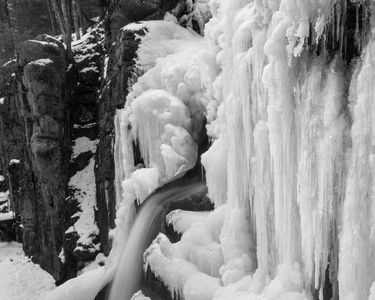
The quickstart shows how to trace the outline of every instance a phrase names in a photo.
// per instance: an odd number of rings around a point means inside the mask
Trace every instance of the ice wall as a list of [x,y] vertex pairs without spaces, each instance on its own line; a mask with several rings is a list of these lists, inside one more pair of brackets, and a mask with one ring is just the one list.
[[[125,246],[129,232],[135,217],[135,201],[140,203],[156,189],[162,185],[181,177],[189,170],[195,167],[198,157],[198,146],[202,137],[201,132],[204,125],[206,96],[212,88],[212,83],[217,73],[215,61],[215,45],[207,43],[201,36],[170,21],[152,21],[126,26],[123,30],[138,31],[144,29],[145,35],[140,40],[140,45],[137,54],[137,74],[126,101],[125,107],[117,111],[115,119],[116,136],[115,151],[117,209],[116,229],[112,233],[116,241],[108,263],[114,267]],[[141,161],[134,161],[136,151],[140,153]]]
[[375,167],[374,163],[375,123],[375,111],[373,79],[375,74],[375,47],[373,36],[364,53],[363,62],[358,65],[351,84],[350,94],[353,122],[351,130],[352,146],[347,180],[346,185],[345,201],[343,209],[342,227],[340,243],[339,270],[340,298],[345,300],[358,299],[364,299],[368,298],[370,285],[375,279],[375,267],[373,258],[375,253],[374,234],[374,212],[374,193]]
[[[178,211],[168,217],[177,231],[183,234],[180,242],[173,244],[161,234],[146,252],[145,263],[171,290],[187,299],[308,299],[312,298],[369,299],[371,284],[375,279],[373,258],[375,247],[373,232],[374,212],[373,199],[375,107],[373,103],[374,39],[365,29],[373,5],[366,1],[264,0],[210,0],[210,8],[213,16],[205,28],[205,38],[200,38],[175,28],[153,27],[154,32],[176,30],[178,37],[183,33],[183,42],[170,39],[165,49],[147,40],[140,52],[140,65],[148,68],[134,85],[126,106],[118,115],[118,137],[121,162],[122,196],[141,199],[154,188],[180,175],[195,164],[197,134],[204,118],[213,145],[201,158],[206,171],[209,196],[215,204],[215,210],[207,215]],[[134,141],[138,143],[145,164],[143,169],[137,169],[129,155]],[[156,176],[135,176],[147,169]],[[363,61],[352,58],[363,52]],[[144,186],[152,187],[144,193]]]

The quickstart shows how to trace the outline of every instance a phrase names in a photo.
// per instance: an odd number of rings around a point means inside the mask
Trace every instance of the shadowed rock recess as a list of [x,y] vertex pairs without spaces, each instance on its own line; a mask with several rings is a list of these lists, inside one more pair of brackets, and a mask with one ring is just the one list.
[[[81,40],[73,41],[72,48],[74,61],[70,61],[60,37],[52,36],[59,33],[58,24],[47,1],[18,1],[9,13],[6,0],[0,8],[1,67],[0,76],[0,174],[5,179],[0,182],[0,192],[9,191],[10,206],[6,209],[15,213],[17,240],[22,243],[25,254],[54,276],[58,284],[77,275],[78,271],[94,259],[98,253],[109,254],[112,244],[109,233],[115,226],[116,208],[114,150],[114,117],[116,108],[123,107],[128,91],[128,83],[137,76],[136,61],[139,38],[147,32],[147,28],[119,30],[130,22],[163,19],[166,12],[172,12],[178,19],[188,8],[187,2],[174,0],[124,1],[86,0],[80,2],[85,19],[90,27]],[[141,162],[138,151],[134,151],[136,161]]]

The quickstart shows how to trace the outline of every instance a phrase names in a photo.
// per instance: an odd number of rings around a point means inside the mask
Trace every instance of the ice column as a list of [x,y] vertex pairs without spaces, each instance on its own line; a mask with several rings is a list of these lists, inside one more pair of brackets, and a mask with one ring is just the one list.
[[374,84],[375,76],[375,47],[373,36],[365,51],[364,60],[358,71],[357,77],[352,80],[350,95],[353,107],[353,123],[351,131],[352,139],[352,151],[346,187],[345,201],[343,211],[343,221],[340,243],[339,268],[339,282],[340,300],[368,299],[371,284],[375,279],[375,262],[374,258],[375,250],[375,225],[374,221],[375,207],[374,189],[375,185],[375,106],[374,98],[375,94]]

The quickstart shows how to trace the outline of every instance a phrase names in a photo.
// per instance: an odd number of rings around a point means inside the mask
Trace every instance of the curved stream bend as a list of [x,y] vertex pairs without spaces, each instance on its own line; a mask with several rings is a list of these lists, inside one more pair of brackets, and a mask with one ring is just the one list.
[[144,201],[130,232],[126,247],[123,253],[111,286],[108,300],[130,300],[134,293],[139,290],[143,272],[143,252],[148,247],[159,231],[163,215],[162,213],[166,205],[179,201],[196,194],[203,194],[207,193],[207,188],[205,182],[197,182],[190,179],[169,184],[157,190]]

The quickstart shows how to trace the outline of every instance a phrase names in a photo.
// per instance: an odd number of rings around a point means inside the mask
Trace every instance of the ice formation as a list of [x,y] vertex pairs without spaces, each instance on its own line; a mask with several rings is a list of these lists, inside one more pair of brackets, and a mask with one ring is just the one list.
[[[216,73],[215,54],[215,46],[209,44],[200,36],[172,22],[162,21],[154,21],[141,24],[130,24],[122,30],[130,30],[147,29],[146,35],[143,39],[138,50],[138,59],[137,66],[138,72],[142,74],[132,86],[124,108],[118,111],[116,115],[116,143],[115,147],[116,167],[116,193],[119,200],[118,209],[117,228],[122,228],[120,232],[122,236],[119,248],[123,248],[126,240],[126,234],[129,230],[134,219],[134,209],[133,202],[136,198],[140,203],[158,187],[177,178],[182,177],[187,171],[195,166],[198,155],[198,145],[202,128],[204,124],[204,104],[202,100],[208,92]],[[134,144],[138,148],[142,158],[142,162],[134,162]]]
[[[212,142],[210,148],[200,158],[205,169],[209,196],[216,208],[211,212],[201,213],[178,210],[170,213],[166,219],[182,237],[174,244],[161,232],[145,252],[145,264],[168,288],[173,295],[189,300],[330,299],[362,300],[375,298],[374,240],[375,112],[374,96],[375,34],[366,28],[375,26],[369,16],[374,10],[372,1],[258,0],[210,0],[209,5],[212,17],[205,27],[204,38],[179,26],[173,16],[167,16],[168,21],[149,22],[128,25],[124,30],[136,30],[147,28],[145,36],[141,38],[137,65],[140,76],[134,80],[124,108],[117,111],[116,119],[116,185],[118,204],[116,242],[108,260],[107,273],[112,272],[125,246],[135,215],[134,200],[141,202],[158,187],[179,178],[196,165],[202,129],[205,125]],[[346,18],[348,10],[354,11],[355,21],[350,23]],[[139,151],[142,161],[134,161],[135,151]],[[202,6],[207,7],[208,1],[198,1]]]
[[373,256],[375,252],[374,236],[375,222],[374,216],[375,208],[374,203],[375,155],[374,149],[375,137],[375,116],[374,89],[373,84],[375,60],[375,45],[372,38],[365,50],[363,62],[359,64],[353,78],[350,90],[350,97],[352,108],[353,125],[351,129],[352,145],[348,174],[346,184],[345,200],[342,214],[343,214],[340,244],[339,269],[340,299],[348,300],[355,299],[364,299],[368,298],[370,285],[375,279],[375,272]]
[[[132,137],[127,136],[127,141],[137,139],[146,165],[157,166],[161,178],[173,178],[173,174],[191,167],[196,162],[181,164],[179,156],[174,155],[163,156],[163,136],[174,136],[166,134],[166,123],[175,125],[173,119],[164,118],[165,124],[158,120],[152,125],[148,110],[154,110],[153,115],[158,116],[166,103],[172,103],[165,93],[170,93],[192,112],[192,102],[207,119],[207,130],[213,141],[210,149],[201,157],[206,173],[210,199],[215,203],[215,210],[210,214],[181,211],[172,212],[167,219],[183,237],[174,245],[161,233],[145,253],[145,263],[168,287],[173,295],[179,294],[186,299],[308,299],[312,297],[323,298],[328,283],[333,284],[331,297],[343,299],[368,299],[375,276],[371,257],[374,252],[372,214],[373,141],[374,109],[371,100],[374,94],[371,85],[373,62],[373,43],[367,44],[363,63],[358,62],[352,78],[346,74],[354,71],[348,64],[348,53],[362,47],[364,43],[355,38],[350,50],[345,30],[345,15],[350,4],[337,1],[250,1],[212,0],[210,6],[213,17],[206,26],[204,41],[216,55],[216,64],[202,64],[191,74],[211,74],[209,80],[188,85],[186,74],[181,66],[188,64],[184,59],[187,53],[193,54],[194,44],[201,44],[203,39],[190,38],[189,47],[164,56],[153,66],[145,59],[148,70],[133,86],[127,105],[134,110],[125,117],[131,125]],[[189,118],[178,111],[179,124],[194,138],[194,125],[202,116]],[[354,36],[360,36],[359,13],[367,14],[362,2],[356,2],[357,23]],[[195,91],[201,89],[198,95],[185,94],[186,86]],[[185,145],[185,153],[182,157],[194,157]],[[137,100],[148,104],[148,109],[138,106]],[[167,67],[181,61],[177,68]],[[143,123],[142,128],[137,128],[137,122]],[[147,101],[147,95],[154,95]],[[130,149],[129,143],[123,149]]]

